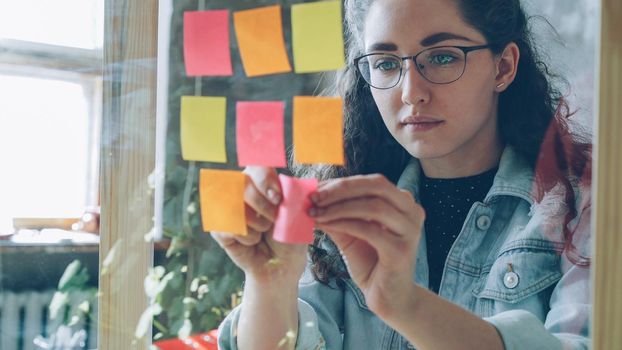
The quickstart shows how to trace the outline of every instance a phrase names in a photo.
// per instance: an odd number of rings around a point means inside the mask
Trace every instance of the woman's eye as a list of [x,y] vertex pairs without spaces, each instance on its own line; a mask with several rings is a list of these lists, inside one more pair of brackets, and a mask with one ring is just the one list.
[[457,58],[454,56],[450,54],[437,54],[429,56],[428,61],[430,64],[439,65],[447,65],[455,62]]
[[394,60],[379,60],[375,62],[374,67],[376,69],[383,71],[389,71],[397,69],[399,69],[399,64]]

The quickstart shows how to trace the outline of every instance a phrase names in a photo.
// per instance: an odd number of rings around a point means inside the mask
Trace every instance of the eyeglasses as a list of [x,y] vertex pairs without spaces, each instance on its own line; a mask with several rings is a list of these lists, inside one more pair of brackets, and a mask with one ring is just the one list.
[[412,59],[418,72],[429,82],[437,84],[449,84],[459,79],[464,73],[466,66],[466,57],[469,52],[489,48],[494,45],[481,45],[472,47],[454,46],[442,46],[429,48],[422,51],[413,56],[400,57],[389,53],[372,53],[361,56],[354,60],[354,64],[361,75],[368,85],[377,89],[389,89],[398,85],[404,72],[404,65],[406,60]]

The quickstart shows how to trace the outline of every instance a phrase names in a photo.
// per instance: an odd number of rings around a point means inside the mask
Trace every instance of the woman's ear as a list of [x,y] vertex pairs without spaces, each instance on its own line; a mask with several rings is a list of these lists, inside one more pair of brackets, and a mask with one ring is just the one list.
[[511,84],[515,78],[520,57],[520,51],[516,43],[512,42],[505,47],[503,52],[499,55],[497,59],[495,83],[495,90],[500,93],[504,91]]

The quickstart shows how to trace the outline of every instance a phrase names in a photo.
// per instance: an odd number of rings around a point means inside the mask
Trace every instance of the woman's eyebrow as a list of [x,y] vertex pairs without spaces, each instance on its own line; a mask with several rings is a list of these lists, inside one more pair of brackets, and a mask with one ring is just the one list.
[[397,51],[397,45],[392,43],[373,43],[368,49],[368,51]]
[[[428,47],[447,40],[461,40],[471,42],[476,42],[471,39],[464,36],[452,33],[446,32],[439,32],[431,35],[421,40],[420,45],[423,46]],[[396,44],[388,42],[373,43],[368,49],[368,51],[397,51],[398,47]]]
[[462,40],[472,42],[476,42],[473,40],[468,38],[461,35],[456,34],[447,32],[439,32],[441,33],[436,33],[429,36],[420,41],[421,46],[431,46],[443,41],[450,40]]

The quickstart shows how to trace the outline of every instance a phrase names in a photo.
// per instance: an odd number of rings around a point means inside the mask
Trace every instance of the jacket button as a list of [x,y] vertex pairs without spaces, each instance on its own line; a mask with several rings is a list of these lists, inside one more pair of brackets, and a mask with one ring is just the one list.
[[491,223],[491,221],[490,217],[486,215],[479,216],[476,222],[477,228],[481,230],[486,230],[490,227]]
[[504,286],[509,289],[513,289],[514,288],[518,285],[519,281],[519,275],[512,271],[508,272],[506,272],[503,279]]

